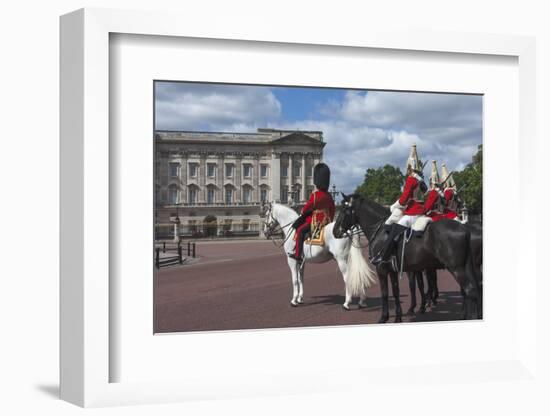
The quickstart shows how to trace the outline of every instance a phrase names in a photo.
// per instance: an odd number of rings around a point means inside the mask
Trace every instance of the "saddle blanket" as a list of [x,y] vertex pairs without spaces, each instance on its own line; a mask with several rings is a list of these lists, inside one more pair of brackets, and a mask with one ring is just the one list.
[[[319,231],[315,233],[317,235],[313,236],[309,236],[304,242],[304,244],[316,245],[323,246],[325,242],[324,233],[325,229],[324,225]],[[296,240],[297,234],[295,232],[293,239],[295,242]]]

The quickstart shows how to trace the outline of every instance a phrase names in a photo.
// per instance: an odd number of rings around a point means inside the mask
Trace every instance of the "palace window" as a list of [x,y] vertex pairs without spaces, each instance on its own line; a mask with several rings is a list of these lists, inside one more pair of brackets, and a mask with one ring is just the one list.
[[188,192],[188,203],[191,204],[196,204],[197,202],[197,188],[193,187],[189,187]]
[[260,199],[262,202],[266,202],[267,200],[267,190],[266,188],[262,188],[260,191]]
[[293,166],[293,176],[297,177],[301,175],[301,164],[297,163],[296,162]]
[[177,186],[173,185],[171,185],[168,190],[168,203],[173,205],[178,203],[178,190]]
[[225,176],[228,177],[232,177],[233,175],[233,164],[228,163],[228,164],[225,165]]
[[243,188],[243,202],[247,204],[251,202],[251,197],[252,191],[250,187],[248,186],[244,187]]
[[262,164],[260,168],[260,175],[262,178],[266,178],[267,176],[268,169],[268,165]]
[[252,175],[252,165],[250,164],[244,164],[243,167],[243,176],[246,178],[250,178]]
[[250,229],[250,219],[244,219],[243,222],[243,231],[249,231]]
[[213,178],[215,175],[216,164],[212,163],[208,163],[207,168],[207,176],[211,178]]
[[197,177],[198,165],[198,163],[190,163],[189,166],[189,176],[192,177],[192,178]]
[[209,204],[213,204],[215,201],[215,189],[213,188],[208,188],[207,193],[207,203]]
[[281,176],[284,177],[288,177],[288,165],[282,165],[281,168]]
[[179,163],[170,163],[169,166],[169,171],[170,177],[179,177],[179,167],[180,167]]
[[288,192],[285,186],[281,190],[281,200],[283,203],[287,203],[288,201]]
[[233,189],[232,189],[229,187],[227,187],[225,191],[225,203],[227,204],[231,204],[233,201]]

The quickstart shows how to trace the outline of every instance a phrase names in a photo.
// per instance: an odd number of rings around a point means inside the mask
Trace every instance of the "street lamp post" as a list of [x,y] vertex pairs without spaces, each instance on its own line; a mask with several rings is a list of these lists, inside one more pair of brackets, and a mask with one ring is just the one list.
[[331,195],[334,201],[336,201],[336,197],[338,193],[337,189],[336,191],[336,187],[333,183],[332,188],[332,190],[328,192],[331,194]]
[[179,242],[179,227],[180,223],[179,212],[179,208],[181,204],[182,203],[176,203],[176,218],[174,222],[174,242],[177,243]]

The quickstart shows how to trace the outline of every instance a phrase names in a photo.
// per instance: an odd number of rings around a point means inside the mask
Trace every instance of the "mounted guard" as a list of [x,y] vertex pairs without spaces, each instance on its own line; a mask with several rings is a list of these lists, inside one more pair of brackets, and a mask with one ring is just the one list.
[[313,180],[315,187],[308,201],[301,210],[301,215],[292,225],[296,232],[296,241],[294,253],[288,253],[289,257],[301,262],[303,257],[303,245],[309,233],[313,236],[318,234],[326,224],[332,222],[335,214],[335,204],[333,199],[328,190],[330,183],[330,169],[325,163],[319,163],[314,167]]
[[430,188],[424,205],[425,215],[435,221],[444,218],[444,212],[445,204],[444,193],[441,189],[442,186],[437,167],[437,162],[432,159],[432,169],[429,182],[430,184]]
[[391,253],[394,252],[395,242],[402,233],[413,225],[417,218],[425,213],[424,204],[424,194],[427,190],[423,175],[423,165],[418,156],[416,144],[413,144],[407,162],[405,170],[407,175],[402,194],[398,200],[390,207],[391,213],[390,217],[386,220],[385,225],[388,236],[383,246],[377,255],[374,255],[371,260],[372,264],[377,265],[383,262],[389,261]]
[[441,167],[442,174],[444,178],[444,196],[445,204],[443,214],[445,218],[460,220],[458,216],[458,201],[457,188],[452,173],[449,173],[445,164],[443,163]]

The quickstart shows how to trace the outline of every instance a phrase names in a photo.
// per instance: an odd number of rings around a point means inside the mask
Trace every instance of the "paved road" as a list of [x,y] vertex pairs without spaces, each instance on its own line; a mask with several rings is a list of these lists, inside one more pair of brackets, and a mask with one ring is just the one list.
[[[202,256],[196,264],[162,269],[155,274],[155,310],[156,332],[178,332],[187,331],[293,327],[375,323],[380,318],[381,306],[378,283],[368,290],[367,308],[346,311],[341,308],[344,298],[344,283],[334,260],[324,264],[306,264],[304,283],[304,304],[296,308],[290,306],[292,291],[290,273],[282,249],[265,240],[249,241],[197,242],[197,254]],[[460,319],[461,299],[458,285],[449,273],[440,271],[438,275],[440,303],[427,313],[403,318],[404,322],[411,321],[435,321]],[[400,292],[403,312],[411,305],[407,279],[405,275],[400,284]],[[390,323],[394,317],[394,303],[390,300]],[[421,299],[417,293],[417,304]]]

